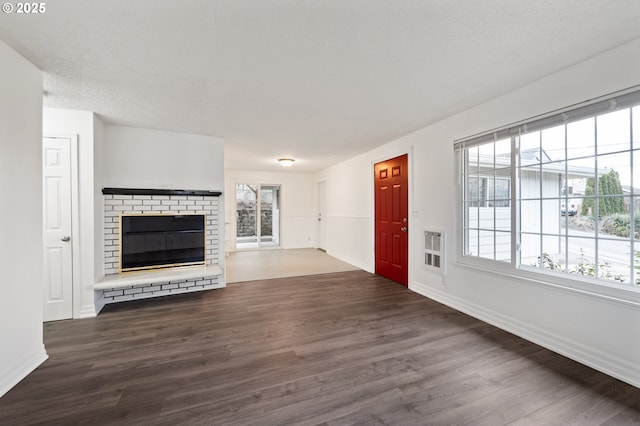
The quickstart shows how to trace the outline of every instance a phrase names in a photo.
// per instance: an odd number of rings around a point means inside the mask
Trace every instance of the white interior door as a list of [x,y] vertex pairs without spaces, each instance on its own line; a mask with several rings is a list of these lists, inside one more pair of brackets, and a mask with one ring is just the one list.
[[319,182],[318,185],[318,215],[317,219],[318,223],[318,239],[317,248],[321,249],[326,251],[326,182]]
[[48,321],[72,318],[73,312],[72,236],[71,161],[71,139],[61,138],[43,138],[43,200],[44,268],[45,274],[43,320]]

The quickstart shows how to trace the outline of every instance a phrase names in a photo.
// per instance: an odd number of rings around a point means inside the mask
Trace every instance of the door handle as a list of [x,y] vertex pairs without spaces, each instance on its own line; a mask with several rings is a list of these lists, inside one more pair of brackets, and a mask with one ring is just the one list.
[[69,237],[71,236],[63,236],[61,239],[61,241],[65,242],[69,242],[71,238]]
[[406,232],[408,231],[408,227],[404,226],[406,227],[402,227],[401,230],[402,232]]

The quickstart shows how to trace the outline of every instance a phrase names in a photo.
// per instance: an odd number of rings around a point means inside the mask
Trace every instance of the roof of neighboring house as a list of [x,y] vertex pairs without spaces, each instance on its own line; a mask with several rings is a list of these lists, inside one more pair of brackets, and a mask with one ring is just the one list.
[[522,161],[535,161],[536,163],[543,162],[551,162],[552,160],[550,156],[546,153],[545,149],[531,148],[530,149],[520,150],[520,157]]
[[634,195],[636,196],[640,196],[640,188],[634,187],[632,187],[628,185],[622,185],[622,187],[623,193],[627,194],[631,194],[633,192]]
[[[554,160],[548,155],[544,149],[531,148],[520,151],[521,168],[527,170],[535,172],[540,171],[540,167],[545,172],[561,174],[568,173],[568,179],[586,178],[595,176],[593,167],[580,166],[573,164],[567,165],[565,160]],[[510,153],[496,154],[498,155],[478,154],[478,164],[482,167],[491,166],[489,167],[507,168],[511,167]],[[602,176],[611,170],[602,168],[598,170],[598,176]]]

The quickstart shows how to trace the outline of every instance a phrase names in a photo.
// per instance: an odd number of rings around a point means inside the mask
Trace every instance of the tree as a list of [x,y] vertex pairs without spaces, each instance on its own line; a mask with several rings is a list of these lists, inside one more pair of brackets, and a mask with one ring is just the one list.
[[585,190],[585,197],[583,201],[582,208],[582,215],[586,216],[587,215],[591,215],[595,214],[595,205],[594,198],[592,198],[595,193],[595,182],[594,178],[588,178],[586,183]]
[[[604,197],[599,197],[598,212],[599,218],[610,216],[617,213],[624,213],[625,209],[622,195],[623,193],[619,175],[615,170],[610,170],[610,172],[598,178],[598,195]],[[595,208],[593,195],[595,194],[595,178],[588,178],[585,189],[585,198],[582,207],[582,215],[588,215],[591,209],[591,214],[595,216]]]
[[616,197],[610,198],[613,210],[612,214],[619,213],[625,213],[625,208],[624,201],[622,195],[623,195],[623,191],[619,175],[615,170],[610,170],[609,174],[611,178],[611,194],[620,195]]

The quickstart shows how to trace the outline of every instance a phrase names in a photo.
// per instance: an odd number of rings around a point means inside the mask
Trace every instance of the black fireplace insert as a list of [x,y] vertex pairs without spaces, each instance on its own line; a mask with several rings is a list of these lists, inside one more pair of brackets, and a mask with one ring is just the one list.
[[120,271],[127,271],[178,266],[205,264],[205,216],[198,214],[167,215],[139,214],[123,214],[121,218],[120,235],[121,246]]

